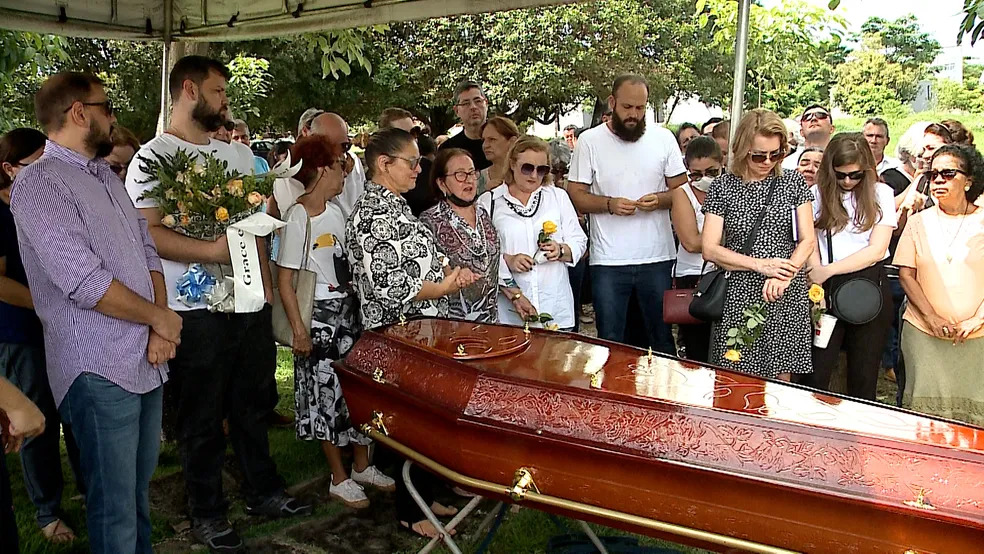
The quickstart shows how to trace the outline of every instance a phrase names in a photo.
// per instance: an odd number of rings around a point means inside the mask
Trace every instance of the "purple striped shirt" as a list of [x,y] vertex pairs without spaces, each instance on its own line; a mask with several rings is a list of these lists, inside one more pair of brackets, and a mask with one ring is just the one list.
[[160,387],[167,378],[167,368],[156,369],[147,361],[148,326],[103,315],[94,309],[114,279],[151,302],[155,299],[150,271],[164,272],[145,220],[134,207],[122,183],[104,160],[89,160],[79,153],[48,140],[43,156],[18,174],[12,189],[11,208],[17,226],[22,258],[37,312],[44,325],[48,377],[56,403],[60,405],[75,379],[84,372],[96,374],[133,393],[142,394]]

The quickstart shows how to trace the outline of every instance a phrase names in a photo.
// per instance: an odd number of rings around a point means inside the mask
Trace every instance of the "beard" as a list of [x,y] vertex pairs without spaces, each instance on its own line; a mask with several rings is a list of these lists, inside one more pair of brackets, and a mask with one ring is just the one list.
[[227,118],[222,109],[212,110],[208,104],[200,97],[193,109],[191,116],[196,121],[208,132],[213,132],[217,130],[225,123]]
[[85,137],[84,142],[86,146],[92,149],[95,153],[95,158],[104,158],[112,153],[114,146],[111,138],[112,126],[107,133],[98,127],[94,126],[89,129]]
[[628,142],[636,142],[645,134],[646,128],[646,122],[644,117],[636,121],[635,126],[630,128],[626,126],[626,122],[622,120],[617,111],[613,111],[610,120],[612,131],[621,139]]

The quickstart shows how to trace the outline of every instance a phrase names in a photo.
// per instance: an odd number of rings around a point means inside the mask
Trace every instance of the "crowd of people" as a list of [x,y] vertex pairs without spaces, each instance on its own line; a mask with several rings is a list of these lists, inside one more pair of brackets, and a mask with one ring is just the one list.
[[[228,68],[214,59],[191,55],[177,61],[168,78],[173,105],[168,130],[143,145],[118,125],[101,79],[78,72],[49,77],[35,96],[39,129],[16,129],[0,139],[0,408],[7,417],[2,434],[9,452],[20,447],[28,491],[44,536],[58,543],[76,539],[59,506],[64,485],[59,452],[61,430],[85,506],[92,552],[151,552],[149,486],[163,433],[179,447],[193,536],[214,552],[241,552],[244,542],[229,521],[221,473],[228,438],[244,478],[241,484],[249,516],[290,517],[311,513],[311,505],[288,494],[270,451],[267,426],[278,421],[272,305],[279,300],[289,325],[294,366],[294,417],[297,439],[319,442],[331,474],[330,494],[353,509],[369,507],[365,486],[396,492],[399,524],[421,536],[436,534],[403,485],[372,464],[369,438],[354,427],[332,362],[347,355],[362,331],[425,315],[577,332],[583,299],[590,293],[599,337],[829,391],[841,350],[847,350],[847,394],[872,401],[880,368],[899,380],[900,406],[984,425],[984,394],[974,369],[984,353],[984,211],[976,205],[984,186],[984,161],[973,145],[973,135],[957,121],[918,123],[903,136],[895,159],[886,155],[888,123],[873,117],[859,133],[834,133],[832,113],[818,104],[804,110],[795,128],[767,109],[750,110],[733,129],[721,118],[672,131],[647,124],[649,85],[640,76],[622,75],[613,82],[606,115],[591,129],[564,128],[563,140],[550,143],[524,133],[506,116],[491,116],[482,84],[465,80],[453,93],[462,132],[439,141],[426,134],[404,108],[388,108],[358,157],[344,116],[312,107],[300,116],[295,143],[275,143],[265,158],[253,155],[247,123],[228,114]],[[222,314],[178,291],[177,283],[191,263],[230,264],[227,240],[198,240],[167,227],[158,204],[145,194],[159,181],[143,160],[180,151],[219,158],[240,175],[263,174],[289,156],[301,169],[277,180],[263,210],[287,224],[269,240],[256,239],[272,263],[260,263],[266,305],[254,312]],[[698,289],[720,269],[729,272],[719,315],[673,328],[663,314],[667,291]],[[0,467],[0,548],[17,551],[6,468]],[[811,285],[826,289],[824,309],[838,319],[826,346],[814,345],[816,304]],[[418,492],[439,516],[456,511],[435,501],[440,482],[418,473]],[[734,330],[747,325],[750,308],[765,313],[757,338],[736,347]],[[310,313],[306,313],[297,282],[314,278]],[[352,466],[346,467],[342,450],[352,446]]]

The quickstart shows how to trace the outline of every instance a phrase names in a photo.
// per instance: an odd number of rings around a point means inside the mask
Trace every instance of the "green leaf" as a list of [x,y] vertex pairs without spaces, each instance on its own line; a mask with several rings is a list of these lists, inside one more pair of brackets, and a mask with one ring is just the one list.
[[755,319],[753,317],[752,319],[747,320],[746,325],[748,329],[752,330],[759,326],[760,323]]
[[730,328],[727,332],[727,336],[730,337],[736,337],[738,334],[739,330],[736,328]]
[[730,338],[726,340],[726,346],[731,347],[735,346],[736,342],[736,339],[732,338]]
[[835,10],[840,4],[840,0],[830,0],[828,4],[828,8],[831,10]]

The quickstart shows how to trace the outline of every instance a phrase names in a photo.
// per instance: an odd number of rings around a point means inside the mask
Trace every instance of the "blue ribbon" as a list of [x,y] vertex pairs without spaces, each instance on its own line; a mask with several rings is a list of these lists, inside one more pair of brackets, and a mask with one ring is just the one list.
[[190,306],[197,304],[202,301],[204,297],[210,293],[216,284],[216,279],[200,264],[196,263],[191,265],[187,271],[178,279],[177,284],[178,299],[182,302]]

